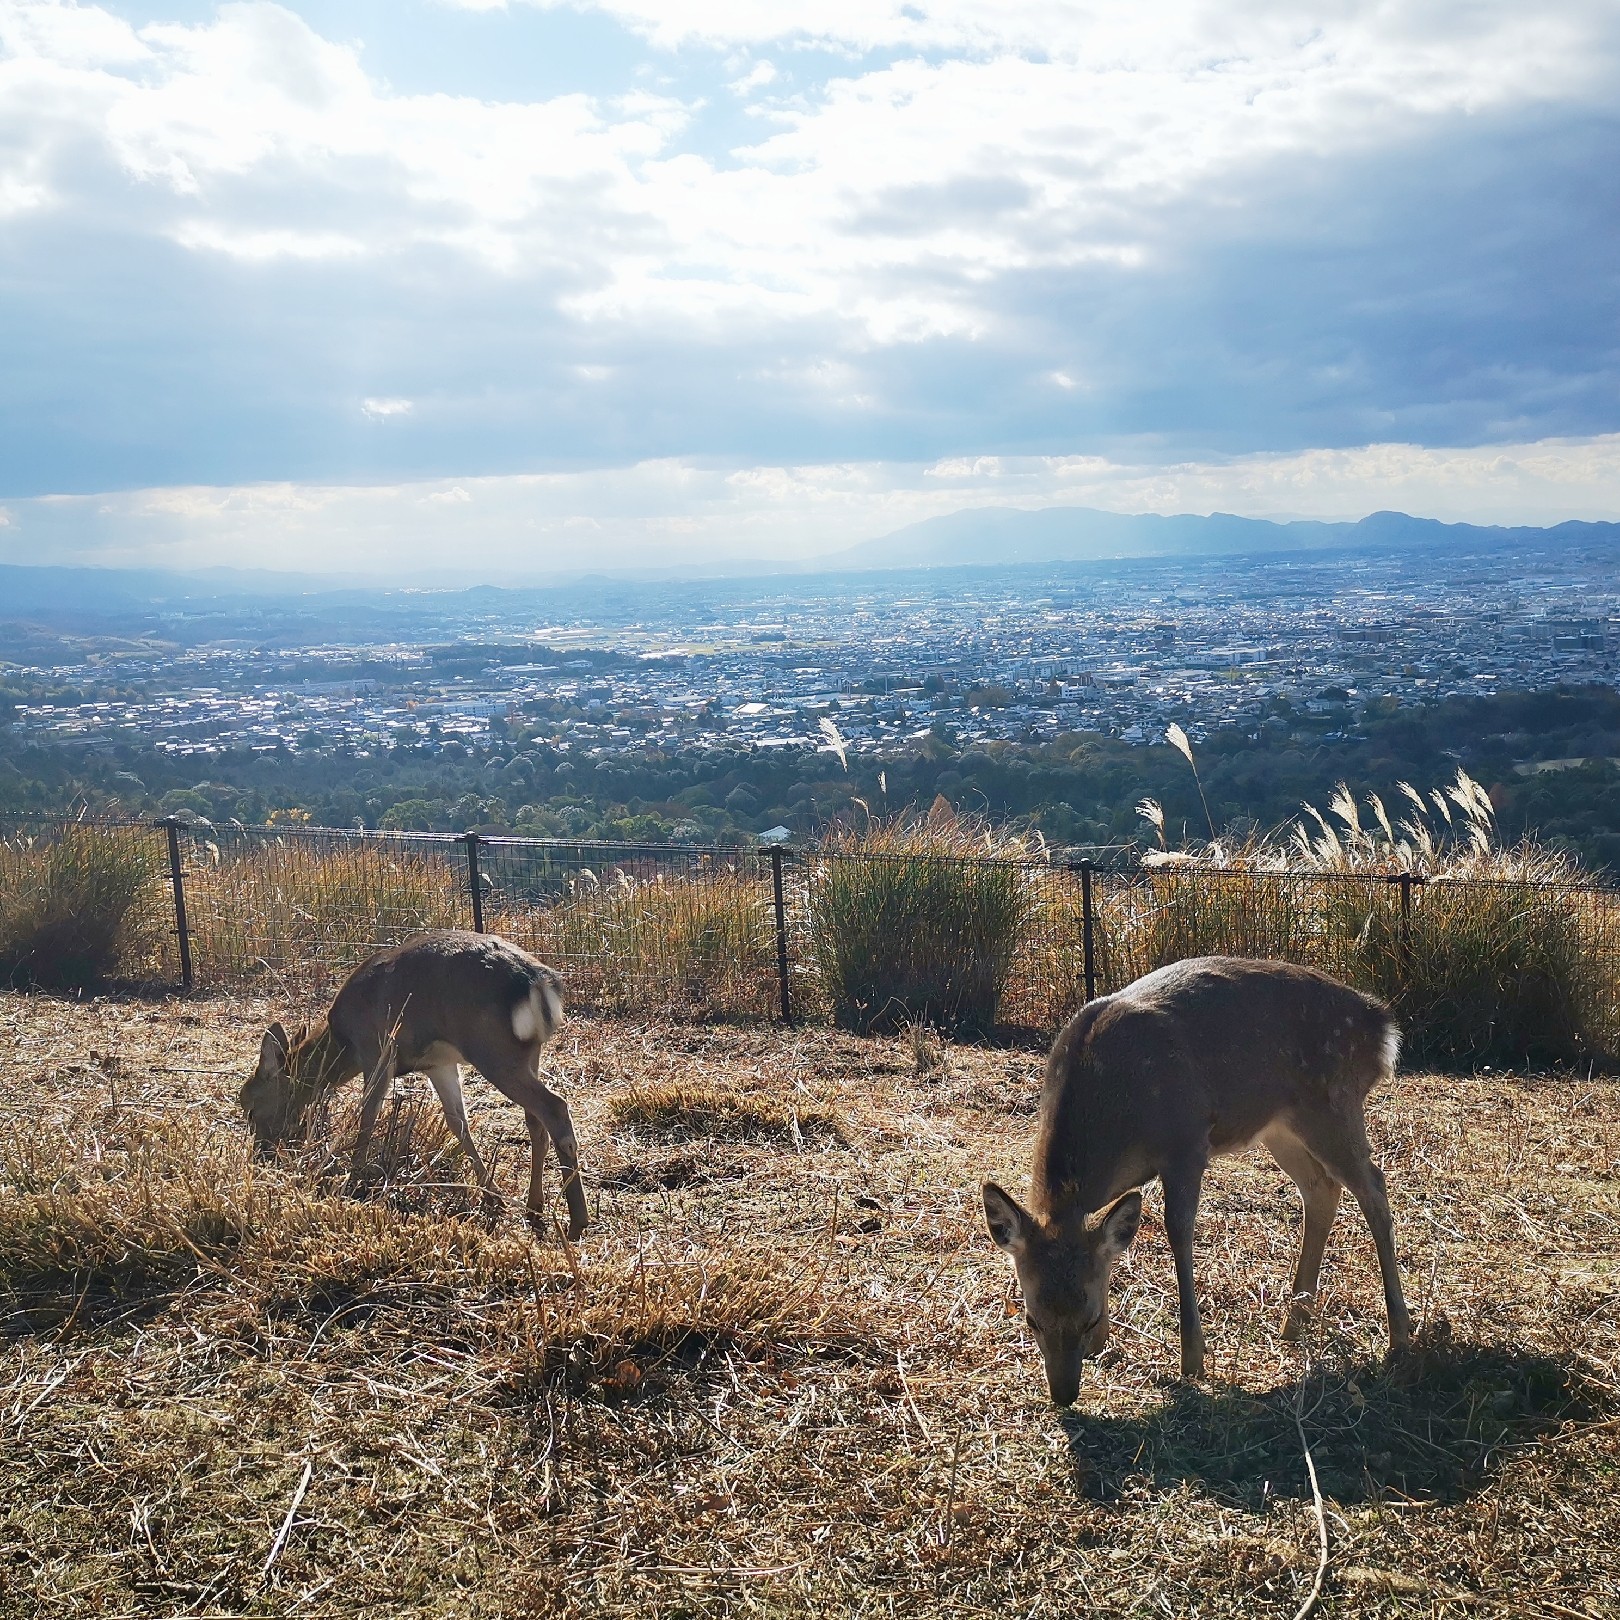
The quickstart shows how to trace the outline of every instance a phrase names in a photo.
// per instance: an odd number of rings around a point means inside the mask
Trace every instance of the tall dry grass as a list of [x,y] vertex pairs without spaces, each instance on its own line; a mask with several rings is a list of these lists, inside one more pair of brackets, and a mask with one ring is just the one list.
[[[1106,993],[1165,963],[1207,953],[1304,961],[1388,999],[1404,1023],[1413,1059],[1450,1065],[1547,1063],[1620,1058],[1620,905],[1566,857],[1533,844],[1501,845],[1488,795],[1462,771],[1444,792],[1403,787],[1398,821],[1375,794],[1359,802],[1344,786],[1280,839],[1149,852],[1138,872],[1096,876],[1093,937],[1098,988]],[[1080,882],[1019,840],[996,837],[944,810],[837,833],[794,869],[795,1011],[862,1032],[896,1031],[918,1021],[969,1037],[1009,1027],[1050,1033],[1084,997]],[[779,1005],[771,889],[756,861],[716,859],[684,876],[576,870],[544,894],[509,885],[486,891],[485,922],[564,972],[570,1004],[585,1010],[727,1019],[770,1019]],[[268,973],[285,983],[326,989],[369,952],[425,929],[468,926],[466,872],[459,849],[407,841],[337,842],[287,836],[241,844],[193,842],[185,882],[199,984],[235,983]],[[59,988],[90,989],[115,974],[157,977],[171,923],[159,841],[148,829],[72,825],[50,839],[0,844],[0,979]]]
[[326,845],[294,838],[273,838],[239,848],[207,842],[194,844],[187,862],[186,891],[199,982],[238,982],[268,972],[284,980],[324,979],[355,964],[376,949],[424,930],[467,926],[465,878],[438,848],[366,843]]
[[622,869],[603,879],[590,870],[570,878],[561,899],[544,906],[499,905],[487,912],[487,925],[555,966],[565,975],[569,1005],[595,1011],[661,1013],[721,1019],[769,1017],[776,1003],[775,931],[770,889],[756,875],[717,861],[697,876],[672,878],[663,873],[644,879]]
[[978,825],[950,815],[931,815],[927,820],[896,819],[833,835],[815,854],[808,869],[808,946],[822,991],[837,1025],[864,1033],[894,1032],[919,1019],[963,1036],[986,1035],[994,1029],[1036,896],[1020,841],[997,840]]
[[0,984],[80,992],[95,989],[114,976],[141,977],[155,973],[165,917],[160,843],[152,829],[79,822],[42,837],[20,837],[0,842]]

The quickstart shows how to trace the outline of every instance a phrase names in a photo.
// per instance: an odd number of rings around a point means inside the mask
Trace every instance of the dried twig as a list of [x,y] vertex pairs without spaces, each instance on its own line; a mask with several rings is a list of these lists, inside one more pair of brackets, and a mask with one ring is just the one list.
[[1310,1483],[1318,1532],[1319,1550],[1318,1563],[1312,1587],[1294,1616],[1294,1620],[1307,1620],[1319,1601],[1329,1563],[1329,1543],[1325,1511],[1313,1457],[1303,1428],[1302,1413],[1305,1378],[1309,1372],[1308,1366],[1298,1385],[1292,1413]]
[[291,1532],[297,1511],[311,1482],[314,1460],[310,1458],[305,1461],[303,1470],[284,1519],[269,1551],[262,1573],[262,1577],[267,1577],[283,1551]]

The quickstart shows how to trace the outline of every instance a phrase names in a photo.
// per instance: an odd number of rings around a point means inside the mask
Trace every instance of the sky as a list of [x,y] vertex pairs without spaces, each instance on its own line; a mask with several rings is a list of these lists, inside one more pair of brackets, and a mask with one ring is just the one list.
[[1620,517],[1620,8],[1610,0],[1163,0],[1154,5],[1022,0],[322,0],[103,4],[0,0],[0,561],[267,567],[387,576],[548,579],[589,569],[814,556],[965,505],[1080,503],[1116,509],[1352,518],[1383,507],[1489,523]]

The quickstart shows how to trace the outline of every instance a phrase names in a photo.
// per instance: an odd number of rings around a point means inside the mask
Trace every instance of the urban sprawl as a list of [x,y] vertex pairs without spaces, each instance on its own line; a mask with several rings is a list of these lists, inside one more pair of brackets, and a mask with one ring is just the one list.
[[[18,739],[95,749],[135,738],[182,756],[249,750],[490,748],[520,723],[526,736],[579,759],[653,750],[816,749],[838,744],[855,753],[887,753],[934,732],[959,746],[995,739],[1038,743],[1064,732],[1098,732],[1138,745],[1158,743],[1173,719],[1197,736],[1217,726],[1286,731],[1293,716],[1332,716],[1347,735],[1370,706],[1616,679],[1620,602],[1611,558],[1598,554],[1471,553],[1182,559],[766,580],[715,587],[638,585],[626,610],[567,614],[550,623],[529,609],[540,593],[480,593],[474,607],[446,597],[407,638],[293,645],[256,639],[247,609],[237,635],[170,648],[88,646],[80,662],[35,671],[56,685],[119,686],[119,698],[18,705],[12,723]],[[457,648],[493,650],[488,660],[453,656]],[[188,608],[169,614],[169,629],[184,630]]]

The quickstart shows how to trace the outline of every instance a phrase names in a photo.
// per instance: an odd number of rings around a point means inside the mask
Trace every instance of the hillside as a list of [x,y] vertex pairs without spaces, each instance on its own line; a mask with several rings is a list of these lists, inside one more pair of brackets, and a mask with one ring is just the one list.
[[[318,1157],[250,1168],[230,1098],[271,1006],[258,1000],[81,1002],[0,996],[0,1380],[8,1429],[0,1455],[0,1610],[17,1617],[73,1613],[578,1615],[1294,1614],[1316,1571],[1317,1532],[1296,1413],[1322,1480],[1331,1548],[1326,1614],[1603,1616],[1620,1604],[1613,1504],[1620,1377],[1620,1086],[1610,1079],[1403,1076],[1371,1110],[1423,1348],[1395,1377],[1381,1374],[1382,1313],[1371,1243],[1353,1210],[1342,1211],[1328,1257],[1322,1331],[1306,1348],[1283,1346],[1275,1331],[1298,1222],[1292,1187],[1260,1156],[1222,1163],[1207,1185],[1199,1260],[1212,1357],[1207,1386],[1176,1386],[1173,1272],[1154,1213],[1118,1279],[1113,1346],[1070,1415],[1050,1408],[1000,1260],[981,1231],[976,1184],[986,1171],[1021,1184],[1040,1069],[1038,1053],[923,1048],[828,1033],[572,1022],[549,1065],[574,1102],[597,1222],[576,1251],[479,1225],[434,1113],[408,1103],[384,1127],[392,1180],[347,1199]],[[516,1117],[471,1084],[473,1130],[513,1191],[527,1170]]]

